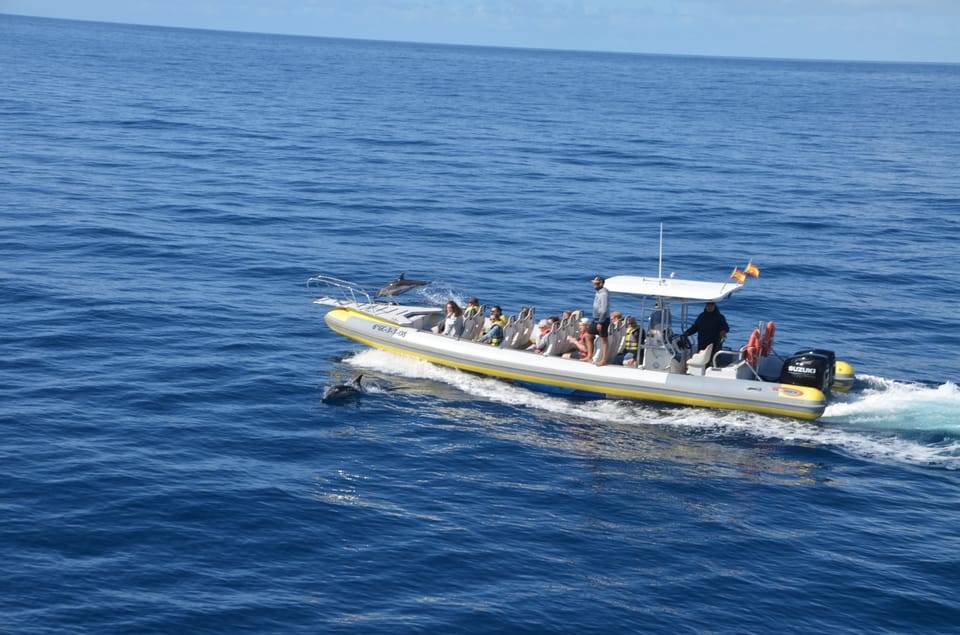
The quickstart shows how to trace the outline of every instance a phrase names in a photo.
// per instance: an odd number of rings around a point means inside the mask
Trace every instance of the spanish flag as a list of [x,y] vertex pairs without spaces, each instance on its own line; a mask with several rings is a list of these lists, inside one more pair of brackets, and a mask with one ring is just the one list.
[[744,273],[755,278],[758,278],[760,274],[759,268],[751,262],[744,268]]
[[744,284],[746,280],[746,273],[740,270],[739,268],[735,268],[732,273],[730,277],[736,280],[741,284]]

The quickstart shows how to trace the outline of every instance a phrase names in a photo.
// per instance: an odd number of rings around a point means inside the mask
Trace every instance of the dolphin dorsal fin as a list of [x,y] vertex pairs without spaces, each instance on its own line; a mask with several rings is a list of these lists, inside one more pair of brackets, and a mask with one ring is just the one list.
[[361,385],[361,381],[363,377],[362,373],[354,379],[353,384],[357,386],[359,388]]
[[398,280],[404,280],[405,272],[401,272],[398,277]]

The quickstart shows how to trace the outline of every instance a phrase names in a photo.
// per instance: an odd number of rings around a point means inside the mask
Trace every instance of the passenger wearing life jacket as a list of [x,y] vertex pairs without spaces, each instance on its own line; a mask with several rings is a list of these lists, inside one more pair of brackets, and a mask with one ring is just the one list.
[[467,305],[463,310],[463,317],[468,318],[473,316],[479,313],[480,309],[479,300],[475,297],[469,297]]
[[639,327],[635,318],[629,315],[626,319],[623,343],[623,348],[622,365],[635,366],[639,363],[642,363],[643,356],[640,346],[645,338],[643,329]]
[[721,350],[723,340],[729,331],[729,327],[725,318],[719,311],[713,301],[705,302],[704,311],[698,316],[692,326],[684,332],[684,336],[689,336],[696,332],[698,336],[698,351],[703,350],[712,343],[714,354]]
[[478,340],[479,342],[488,343],[494,346],[499,346],[504,336],[504,329],[507,324],[507,318],[503,316],[501,308],[497,304],[491,308],[490,315],[491,324],[485,332]]

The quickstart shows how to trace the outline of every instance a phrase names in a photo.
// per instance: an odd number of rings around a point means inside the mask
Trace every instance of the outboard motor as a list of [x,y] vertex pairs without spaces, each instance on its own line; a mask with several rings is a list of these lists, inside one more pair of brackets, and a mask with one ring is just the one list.
[[820,349],[799,351],[785,360],[782,369],[779,379],[779,383],[817,388],[828,395],[833,381],[835,361],[834,352]]
[[822,349],[806,349],[801,351],[797,351],[794,355],[816,354],[827,356],[829,362],[828,369],[828,380],[827,387],[832,386],[835,378],[836,370],[836,357],[833,351]]

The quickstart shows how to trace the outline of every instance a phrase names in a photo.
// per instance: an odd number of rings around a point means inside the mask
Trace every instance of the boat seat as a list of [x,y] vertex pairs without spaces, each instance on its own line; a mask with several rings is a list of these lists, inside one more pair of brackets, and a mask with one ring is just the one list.
[[697,376],[704,376],[707,365],[710,361],[714,346],[711,342],[706,348],[691,356],[687,363],[687,374]]
[[546,356],[557,356],[561,355],[561,344],[562,331],[559,323],[555,323],[547,336],[542,354]]
[[536,342],[538,332],[536,321],[535,307],[530,307],[526,319],[526,329],[525,344],[528,345]]
[[577,325],[579,321],[575,314],[560,324],[556,345],[557,347],[556,351],[551,353],[553,355],[561,355],[574,349],[574,345],[569,342],[568,337],[577,337]]
[[625,333],[625,320],[621,320],[619,326],[611,326],[608,336],[608,361],[622,352]]
[[601,352],[601,347],[599,335],[595,335],[593,340],[594,352],[592,360],[594,362],[598,362],[600,358]]
[[476,323],[476,317],[474,316],[464,317],[464,325],[462,333],[460,338],[469,340],[472,339],[471,335],[473,331],[473,328]]
[[[577,338],[579,335],[579,325],[580,321],[583,316],[583,312],[580,310],[573,311],[567,327],[568,331],[566,335],[570,337]],[[568,342],[567,343],[567,350],[571,351],[576,349],[576,347]]]
[[512,345],[513,348],[520,349],[524,349],[530,346],[531,342],[531,338],[535,328],[534,318],[535,310],[533,307],[523,307],[518,320],[517,330]]
[[533,311],[532,307],[523,307],[518,315],[510,317],[504,332],[504,336],[501,344],[501,348],[524,349],[530,345],[530,335],[534,326],[532,319]]
[[476,340],[482,332],[485,318],[486,306],[481,306],[478,312],[470,317],[464,318],[464,329],[461,338],[470,341]]
[[507,323],[503,329],[503,336],[500,343],[500,348],[512,348],[512,342],[516,332],[517,324],[517,316],[508,316]]
[[[606,363],[618,354],[623,335],[623,320],[619,326],[610,326],[608,331],[607,342],[608,346]],[[595,362],[600,360],[601,348],[599,336],[596,336],[594,340],[595,353],[593,359]]]

